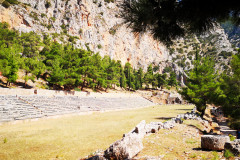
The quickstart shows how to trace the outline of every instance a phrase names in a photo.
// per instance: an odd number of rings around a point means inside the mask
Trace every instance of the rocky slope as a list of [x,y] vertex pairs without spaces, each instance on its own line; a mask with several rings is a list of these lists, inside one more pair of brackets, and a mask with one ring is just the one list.
[[148,34],[141,35],[132,33],[122,22],[122,20],[119,16],[119,10],[118,3],[108,3],[103,0],[48,0],[50,1],[42,0],[19,0],[22,4],[12,6],[7,9],[1,6],[0,7],[0,21],[5,21],[9,23],[11,27],[20,31],[21,32],[26,32],[33,31],[37,33],[52,33],[55,39],[66,43],[68,39],[68,36],[77,36],[76,45],[78,47],[86,48],[86,45],[95,52],[99,52],[101,56],[108,55],[112,58],[117,60],[121,60],[124,65],[128,60],[135,68],[140,67],[146,68],[148,64],[153,62],[157,63],[164,60],[168,59],[168,53],[166,47],[160,43],[156,41]]
[[240,26],[237,26],[233,24],[229,21],[227,22],[226,22],[220,25],[224,28],[224,30],[227,34],[231,43],[237,47],[239,48],[240,46]]
[[[133,33],[122,22],[122,20],[119,15],[120,11],[119,4],[122,0],[112,3],[105,0],[34,0],[19,0],[20,4],[16,5],[11,5],[8,9],[0,5],[0,22],[4,21],[9,23],[11,27],[22,32],[28,32],[32,31],[39,34],[48,33],[56,40],[62,43],[68,43],[71,36],[75,36],[76,40],[75,41],[77,47],[86,49],[88,47],[95,52],[99,52],[101,56],[108,55],[114,59],[121,60],[123,65],[128,61],[132,64],[134,68],[142,67],[145,71],[151,62],[154,66],[159,66],[160,73],[167,66],[173,68],[179,76],[184,70],[192,67],[192,61],[194,58],[192,51],[196,45],[202,45],[206,40],[206,45],[216,49],[216,55],[224,51],[232,51],[231,45],[228,40],[226,35],[222,29],[218,27],[210,35],[187,37],[184,39],[179,39],[174,46],[170,50],[160,43],[152,38],[150,34],[141,34]],[[227,62],[223,61],[225,65]]]

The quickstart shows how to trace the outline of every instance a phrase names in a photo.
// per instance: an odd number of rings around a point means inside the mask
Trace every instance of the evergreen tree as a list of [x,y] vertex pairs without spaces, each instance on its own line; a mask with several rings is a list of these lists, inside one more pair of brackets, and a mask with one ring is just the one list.
[[125,90],[126,86],[126,79],[125,75],[123,71],[123,68],[121,71],[120,83],[120,87],[124,88]]
[[135,88],[134,82],[134,78],[135,79],[133,74],[133,70],[130,63],[128,62],[125,64],[124,71],[126,79],[126,83],[127,85],[129,90],[130,90]]
[[207,57],[206,58],[202,58],[202,60],[196,60],[194,64],[194,68],[189,72],[188,76],[189,76],[187,80],[186,87],[182,89],[181,93],[183,97],[191,103],[195,104],[197,108],[198,111],[201,112],[201,116],[203,117],[206,107],[207,103],[212,103],[213,97],[217,97],[223,93],[220,89],[220,85],[218,81],[217,80],[217,75],[214,68],[215,65],[213,60]]
[[[45,70],[45,66],[43,62],[42,62],[44,59],[45,58],[41,56],[39,52],[42,44],[41,41],[40,36],[35,34],[34,32],[30,32],[28,33],[22,33],[21,37],[20,42],[23,47],[23,51],[22,55],[23,59],[23,63],[22,67],[25,71],[25,87],[28,80],[29,79],[31,79],[33,82],[36,77],[38,78]],[[30,75],[28,74],[31,73]]]
[[168,86],[169,84],[172,88],[172,86],[177,86],[178,82],[177,83],[177,78],[175,72],[171,72],[170,75],[169,79],[168,80]]
[[155,75],[157,80],[157,84],[158,88],[161,88],[162,90],[163,86],[165,86],[167,83],[167,77],[166,73],[162,74],[157,73],[156,75]]
[[[214,101],[217,105],[219,105],[223,106],[224,112],[226,115],[230,115],[231,117],[236,119],[240,119],[240,76],[240,52],[237,53],[237,54],[233,56],[233,58],[231,62],[231,68],[232,72],[230,75],[224,74],[222,74],[221,88],[223,91],[224,95],[220,97]],[[239,126],[240,128],[240,124],[238,124]]]
[[239,25],[240,23],[239,11],[240,7],[240,1],[233,0],[225,1],[221,1],[213,0],[209,1],[203,0],[178,0],[180,1],[172,0],[125,0],[122,4],[122,17],[128,25],[128,26],[132,28],[133,32],[145,32],[150,31],[155,38],[166,44],[172,44],[172,40],[174,40],[180,37],[183,37],[188,34],[197,33],[203,33],[210,30],[215,26],[216,22],[221,22],[228,19],[232,20],[233,24]]
[[149,84],[151,84],[152,88],[154,88],[156,83],[155,78],[153,73],[153,69],[152,64],[150,64],[147,69],[147,71],[144,77],[144,81],[148,88],[149,88]]

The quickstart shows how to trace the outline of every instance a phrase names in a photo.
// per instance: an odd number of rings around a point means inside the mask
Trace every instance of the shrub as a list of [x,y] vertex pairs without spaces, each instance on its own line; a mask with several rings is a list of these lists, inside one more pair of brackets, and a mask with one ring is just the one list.
[[55,17],[51,17],[50,20],[52,20],[54,23],[56,20],[56,18]]
[[34,20],[39,21],[38,14],[37,13],[32,11],[30,14],[30,18],[31,16]]
[[4,138],[3,143],[7,143],[7,138]]
[[47,8],[50,8],[51,6],[51,2],[49,1],[48,0],[45,4],[46,9]]
[[47,16],[45,15],[47,14],[42,13],[41,16],[42,18]]
[[82,34],[83,33],[83,29],[82,28],[79,30],[79,34]]
[[116,29],[115,29],[112,27],[109,31],[110,34],[115,35],[116,33]]
[[2,4],[3,7],[8,8],[12,5],[8,2],[6,1],[5,0]]
[[81,89],[76,87],[76,88],[73,89],[76,91],[81,91]]
[[234,154],[229,150],[225,150],[224,152],[224,156],[225,158],[229,158],[234,157]]
[[99,44],[97,45],[98,49],[101,49],[103,47],[101,46],[103,45]]
[[16,0],[5,0],[11,4],[18,4],[20,3]]
[[98,0],[93,0],[93,3],[96,3],[94,4],[98,3]]
[[104,0],[104,2],[110,3],[110,2],[114,3],[114,0]]
[[219,160],[220,158],[217,152],[215,151],[213,152],[212,153],[213,157],[212,160]]
[[230,141],[234,141],[236,139],[233,135],[229,134]]

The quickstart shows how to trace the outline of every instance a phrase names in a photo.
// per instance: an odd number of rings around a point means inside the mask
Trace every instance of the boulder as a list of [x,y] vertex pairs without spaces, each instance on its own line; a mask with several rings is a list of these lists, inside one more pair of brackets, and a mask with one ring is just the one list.
[[230,142],[230,140],[229,136],[217,135],[203,135],[201,138],[201,148],[203,149],[212,150],[219,151],[224,150],[224,146],[226,142]]
[[145,129],[146,125],[146,121],[144,120],[142,120],[133,130],[128,133],[123,135],[123,137],[125,137],[130,134],[135,133],[141,138],[143,138],[146,134],[146,127]]
[[166,129],[170,129],[174,127],[175,126],[173,121],[168,121],[163,123],[163,128]]
[[155,133],[161,129],[162,127],[163,129],[163,123],[161,122],[152,122],[149,124],[147,124],[145,128],[146,128],[146,133]]
[[181,118],[172,118],[172,121],[176,123],[182,124],[183,122]]
[[226,150],[228,150],[232,152],[235,156],[239,156],[240,154],[240,139],[237,139],[231,142],[226,142],[224,148]]
[[137,155],[143,148],[142,138],[137,134],[135,133],[131,133],[133,134],[126,134],[126,136],[122,138],[122,139],[115,142],[104,152],[104,157],[108,159],[120,160],[129,159],[133,158],[136,154]]
[[95,155],[95,156],[89,158],[86,160],[108,160],[104,157],[99,155]]

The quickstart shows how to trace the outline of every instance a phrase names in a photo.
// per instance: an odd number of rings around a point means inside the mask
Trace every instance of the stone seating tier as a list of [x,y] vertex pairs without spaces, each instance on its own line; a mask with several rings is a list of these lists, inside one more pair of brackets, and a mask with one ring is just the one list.
[[84,112],[95,111],[105,111],[110,110],[125,109],[141,107],[152,106],[155,104],[153,103],[139,96],[140,97],[87,97],[65,96],[59,96],[53,97],[34,95],[28,96],[24,96],[0,95],[0,122],[4,122],[16,120],[32,119],[37,118],[53,116],[58,115],[78,113]]

